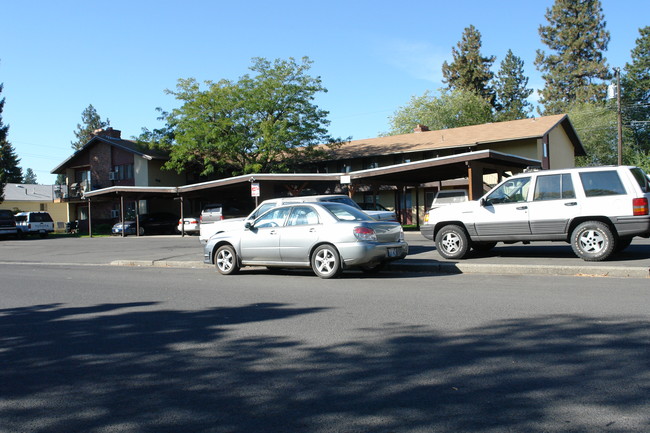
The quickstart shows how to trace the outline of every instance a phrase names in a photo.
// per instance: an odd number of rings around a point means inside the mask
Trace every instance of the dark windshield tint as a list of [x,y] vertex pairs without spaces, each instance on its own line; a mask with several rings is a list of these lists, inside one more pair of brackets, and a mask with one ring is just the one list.
[[634,177],[637,181],[641,189],[644,193],[650,192],[650,185],[648,179],[645,172],[640,168],[636,167],[637,168],[632,168],[631,171]]
[[591,197],[614,195],[622,195],[626,193],[625,189],[616,170],[609,170],[607,171],[589,171],[580,173],[580,176],[586,196]]

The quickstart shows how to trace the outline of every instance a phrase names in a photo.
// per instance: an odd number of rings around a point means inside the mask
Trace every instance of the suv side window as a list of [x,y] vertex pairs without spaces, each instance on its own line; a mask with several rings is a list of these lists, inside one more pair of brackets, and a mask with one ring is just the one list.
[[562,174],[538,176],[535,188],[533,201],[537,201],[575,198],[575,193],[570,173]]
[[650,192],[650,185],[645,173],[641,168],[635,167],[630,170],[634,177],[638,183],[642,191],[642,192],[646,193]]
[[626,192],[617,172],[614,170],[609,170],[607,171],[595,171],[581,172],[580,176],[586,197],[591,197],[615,195],[624,195]]
[[518,202],[526,202],[531,178],[529,177],[522,177],[520,178],[508,180],[486,197],[489,204],[513,203]]

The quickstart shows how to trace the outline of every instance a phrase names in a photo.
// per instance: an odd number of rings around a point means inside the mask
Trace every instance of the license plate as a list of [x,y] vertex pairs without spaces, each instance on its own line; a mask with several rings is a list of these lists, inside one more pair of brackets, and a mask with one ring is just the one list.
[[401,248],[388,248],[387,253],[388,257],[395,257],[399,256],[401,252]]

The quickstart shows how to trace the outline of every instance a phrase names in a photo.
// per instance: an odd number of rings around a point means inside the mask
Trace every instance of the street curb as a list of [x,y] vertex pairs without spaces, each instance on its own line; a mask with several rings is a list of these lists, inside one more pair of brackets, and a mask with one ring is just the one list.
[[[650,269],[642,267],[587,266],[522,265],[507,265],[437,262],[431,261],[412,263],[405,261],[400,261],[388,265],[385,269],[400,272],[416,272],[438,274],[481,274],[504,275],[531,275],[564,276],[605,277],[626,278],[650,278]],[[192,269],[197,268],[213,268],[213,266],[205,263],[185,261],[175,261],[125,260],[116,260],[109,264],[113,266],[147,267],[180,268]]]

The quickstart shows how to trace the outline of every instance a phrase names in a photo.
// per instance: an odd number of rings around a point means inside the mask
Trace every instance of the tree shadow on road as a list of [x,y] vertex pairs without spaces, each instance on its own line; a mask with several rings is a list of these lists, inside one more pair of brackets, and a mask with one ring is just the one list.
[[74,308],[59,304],[0,310],[0,432],[328,432],[533,432],[552,431],[573,432],[596,431],[620,432],[649,431],[650,383],[650,322],[630,316],[610,320],[581,316],[549,316],[496,322],[460,333],[448,333],[427,327],[415,327],[394,323],[358,330],[362,337],[339,344],[318,346],[284,336],[260,335],[232,337],[232,330],[249,323],[287,320],[324,311],[319,308],[297,308],[284,304],[257,304],[231,308],[212,308],[199,311],[154,310],[155,304],[145,302]]

